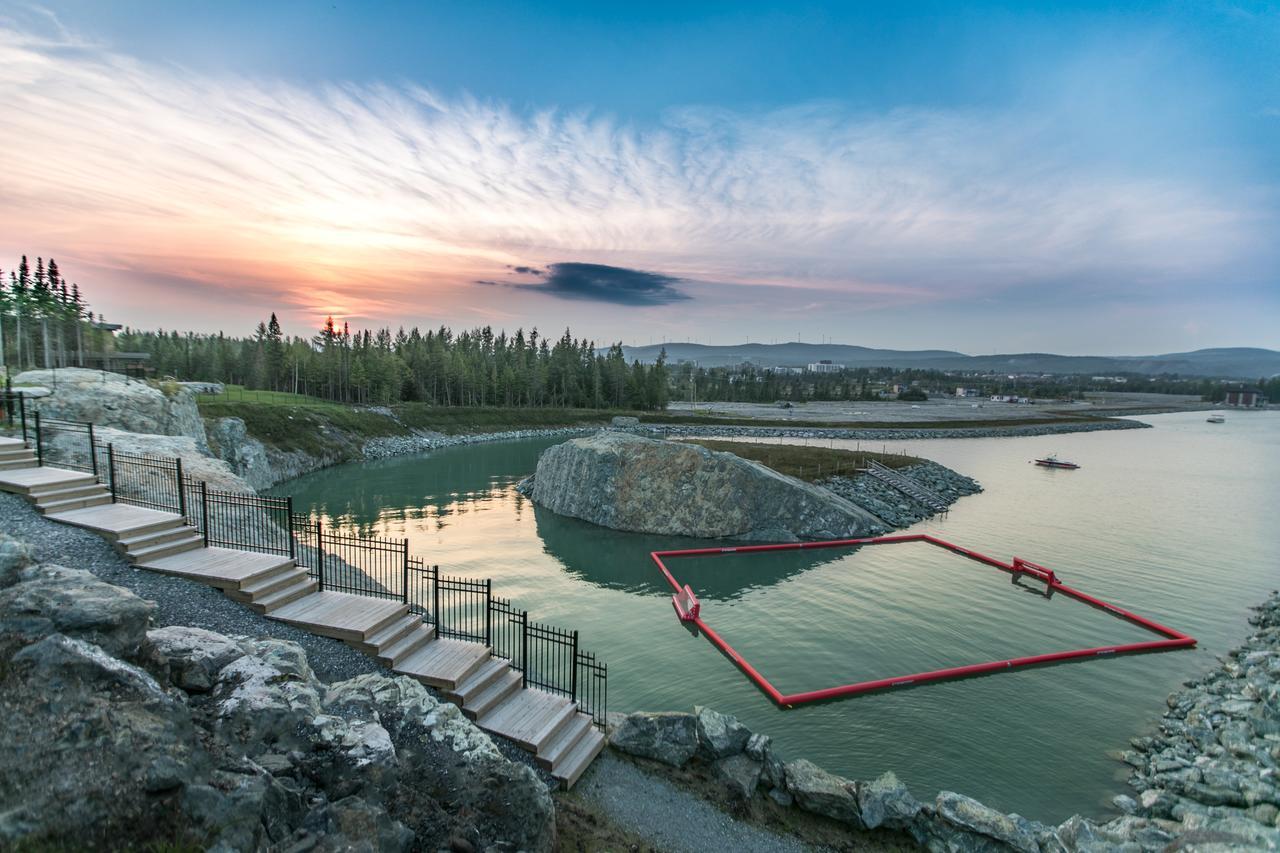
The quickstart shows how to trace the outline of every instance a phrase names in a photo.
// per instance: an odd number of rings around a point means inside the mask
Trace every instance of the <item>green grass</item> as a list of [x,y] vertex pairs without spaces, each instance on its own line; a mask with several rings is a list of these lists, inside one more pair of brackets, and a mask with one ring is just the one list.
[[353,455],[357,445],[367,438],[407,434],[408,429],[389,416],[334,404],[326,406],[296,406],[279,403],[263,403],[218,401],[198,403],[201,415],[206,418],[237,417],[243,419],[250,435],[281,450],[290,451],[299,450],[315,456],[333,455],[344,456]]
[[783,474],[809,482],[816,482],[834,475],[852,475],[856,469],[865,468],[868,460],[874,460],[890,468],[900,468],[923,461],[917,457],[835,449],[812,446],[707,440],[692,440],[688,443],[697,444],[714,451],[726,451],[743,458],[759,462]]
[[417,429],[432,430],[447,434],[460,434],[574,426],[605,425],[614,416],[620,414],[633,415],[637,413],[588,409],[556,408],[449,407],[435,406],[419,403],[403,403],[391,407],[399,420],[407,426]]

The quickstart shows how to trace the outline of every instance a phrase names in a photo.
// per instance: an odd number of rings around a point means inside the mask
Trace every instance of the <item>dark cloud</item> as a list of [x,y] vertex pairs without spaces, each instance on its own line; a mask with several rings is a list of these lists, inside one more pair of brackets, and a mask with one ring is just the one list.
[[549,274],[544,284],[538,285],[538,289],[561,298],[605,302],[624,305],[641,306],[665,304],[691,298],[674,287],[682,280],[676,277],[638,270],[594,264],[568,262],[549,265]]
[[517,273],[530,275],[541,276],[545,275],[547,271],[536,268],[527,266],[511,266],[510,269]]

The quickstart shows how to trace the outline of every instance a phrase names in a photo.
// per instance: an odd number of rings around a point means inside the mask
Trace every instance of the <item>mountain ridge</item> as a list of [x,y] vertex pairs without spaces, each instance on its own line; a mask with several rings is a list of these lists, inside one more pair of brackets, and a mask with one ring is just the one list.
[[824,360],[851,367],[876,367],[997,372],[1071,374],[1178,374],[1192,376],[1253,380],[1280,375],[1280,351],[1249,347],[1209,348],[1187,352],[1128,356],[1074,356],[1049,353],[1012,353],[976,356],[948,350],[904,350],[880,349],[848,344],[808,344],[804,343],[717,345],[675,342],[657,345],[622,348],[628,360],[652,363],[665,348],[669,363],[692,361],[703,367],[723,367],[748,362],[763,367],[799,367]]

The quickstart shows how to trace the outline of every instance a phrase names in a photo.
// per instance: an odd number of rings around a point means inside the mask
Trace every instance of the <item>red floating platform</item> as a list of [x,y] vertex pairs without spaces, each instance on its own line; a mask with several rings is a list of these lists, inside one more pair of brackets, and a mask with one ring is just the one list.
[[[1159,651],[1192,647],[1197,643],[1194,638],[1089,595],[1064,584],[1051,569],[1016,557],[1007,563],[927,534],[902,535],[840,540],[663,551],[654,551],[650,555],[675,591],[673,605],[681,621],[694,624],[766,694],[777,704],[785,708],[885,689],[965,677],[1026,666],[1125,653]],[[1015,575],[1028,577],[1044,583],[1050,593],[1061,593],[1106,611],[1163,638],[1150,641],[1070,650],[960,666],[887,678],[859,682],[794,694],[783,694],[703,620],[699,602],[688,585],[680,584],[665,563],[667,559],[827,548],[841,548],[903,543],[924,542]]]

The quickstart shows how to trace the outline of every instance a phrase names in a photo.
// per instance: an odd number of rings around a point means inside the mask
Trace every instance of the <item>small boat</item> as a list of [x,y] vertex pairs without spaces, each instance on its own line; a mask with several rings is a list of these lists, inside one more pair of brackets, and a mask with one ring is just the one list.
[[1073,470],[1081,467],[1078,464],[1070,462],[1059,460],[1056,455],[1050,455],[1044,458],[1034,460],[1035,464],[1044,467]]
[[1206,420],[1208,423],[1212,423],[1217,424],[1225,423],[1225,418],[1222,414],[1214,413],[1209,416]]

